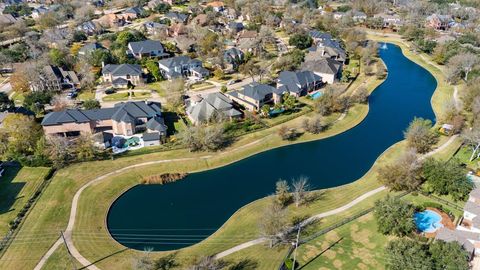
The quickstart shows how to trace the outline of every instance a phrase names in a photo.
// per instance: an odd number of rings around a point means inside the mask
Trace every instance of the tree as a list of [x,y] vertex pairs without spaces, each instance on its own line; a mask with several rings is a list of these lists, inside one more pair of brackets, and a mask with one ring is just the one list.
[[404,133],[405,138],[407,141],[409,147],[414,148],[420,153],[426,153],[431,150],[432,146],[437,142],[438,135],[432,130],[432,124],[431,120],[420,118],[414,118],[407,129]]
[[239,66],[239,72],[247,76],[249,76],[251,77],[254,82],[255,80],[255,76],[259,74],[260,73],[260,69],[259,66],[254,63],[254,60],[250,60],[246,62]]
[[228,137],[225,135],[225,131],[222,124],[218,123],[207,127],[194,126],[188,127],[182,132],[180,136],[182,141],[192,152],[195,151],[205,150],[208,151],[216,151],[222,148],[226,145],[228,141]]
[[451,82],[455,83],[463,75],[464,81],[468,81],[468,76],[475,66],[480,62],[480,58],[476,54],[468,53],[460,53],[450,58],[447,64],[447,79]]
[[400,238],[389,242],[386,248],[386,269],[397,270],[411,269],[422,270],[428,270],[435,269],[432,259],[428,251],[428,246],[414,240],[406,238]]
[[166,256],[160,258],[154,261],[154,269],[159,270],[168,270],[176,268],[179,265],[177,261],[176,260],[176,253],[173,253]]
[[8,95],[2,92],[0,92],[0,112],[7,111],[14,108],[15,106],[13,101],[9,99]]
[[74,152],[78,161],[86,161],[93,160],[96,156],[98,151],[91,136],[92,135],[85,134],[80,135],[75,142],[74,148]]
[[282,139],[283,140],[294,140],[297,136],[296,130],[294,128],[290,128],[286,126],[281,126],[278,130],[277,132],[278,134]]
[[470,269],[469,264],[469,254],[462,247],[459,243],[455,242],[434,241],[434,242],[430,244],[429,251],[431,255],[432,260],[434,261],[435,269],[448,269],[465,270]]
[[54,168],[61,168],[67,165],[72,159],[72,155],[70,149],[70,144],[65,137],[57,136],[47,136],[46,139],[45,155],[50,159]]
[[351,100],[356,103],[359,103],[364,104],[368,102],[369,93],[367,89],[364,87],[359,87],[354,93]]
[[302,128],[306,131],[313,134],[317,134],[323,131],[325,127],[322,123],[322,121],[321,117],[318,116],[310,119],[304,119],[302,123]]
[[5,133],[0,135],[7,139],[7,144],[2,148],[4,152],[0,152],[0,156],[2,156],[8,160],[17,160],[21,157],[25,157],[30,155],[34,152],[37,142],[42,137],[42,130],[40,126],[33,117],[20,114],[13,113],[7,115],[4,119],[2,125],[2,129]]
[[295,202],[296,207],[298,207],[302,204],[306,202],[306,196],[309,189],[309,187],[308,178],[304,177],[300,177],[299,179],[293,181],[292,185],[293,189],[293,198]]
[[403,154],[391,163],[383,166],[378,169],[378,177],[381,182],[393,190],[397,191],[404,190],[415,190],[422,182],[421,175],[421,162],[418,160],[416,152],[414,149],[407,149]]
[[282,235],[285,231],[288,223],[286,218],[287,210],[273,200],[268,203],[261,216],[259,221],[260,233],[262,237],[269,239],[269,246],[273,247],[277,242],[282,240]]
[[100,102],[98,100],[94,99],[86,99],[82,104],[83,108],[86,110],[98,109],[101,108]]
[[10,79],[10,83],[12,87],[12,90],[18,93],[24,93],[30,90],[30,87],[29,82],[27,76],[25,76],[23,68],[17,68],[19,69],[15,69],[14,73],[11,75]]
[[171,8],[171,6],[169,4],[162,2],[160,3],[159,4],[155,6],[153,10],[158,13],[162,13],[163,14],[168,12]]
[[67,53],[61,50],[54,48],[50,50],[49,55],[50,61],[51,61],[53,65],[60,66],[65,66],[67,63],[66,58],[67,60]]
[[115,62],[114,58],[110,52],[110,51],[102,49],[97,49],[90,53],[87,57],[87,62],[91,65],[95,67],[101,67],[103,62],[106,66],[106,64],[111,64]]
[[183,105],[183,98],[185,81],[181,78],[177,78],[169,81],[165,81],[164,89],[167,89],[167,95],[166,99],[168,104],[175,110],[179,111]]
[[296,100],[295,96],[288,94],[290,93],[285,93],[283,97],[282,96],[283,104],[284,108],[287,110],[291,110],[295,108]]
[[374,214],[377,224],[378,231],[383,234],[398,236],[404,236],[408,235],[414,231],[416,227],[413,217],[414,217],[415,207],[408,203],[395,197],[387,196],[385,199],[379,200],[375,202]]
[[473,184],[467,179],[465,170],[461,165],[461,164],[454,160],[444,161],[437,160],[430,158],[423,163],[423,176],[426,181],[428,190],[439,195],[451,195],[454,200],[462,200],[466,199],[473,188]]
[[33,91],[35,92],[31,92],[26,95],[23,102],[23,106],[36,113],[36,114],[40,114],[44,110],[44,106],[45,104],[49,104],[53,97],[52,93],[51,92],[41,91]]
[[150,74],[154,77],[155,81],[159,81],[163,80],[163,77],[160,71],[160,69],[158,65],[158,62],[152,60],[148,60],[145,65]]
[[472,153],[470,157],[469,161],[472,161],[477,158],[480,157],[480,129],[477,127],[469,129],[468,129],[463,132],[461,136],[463,139],[464,143],[472,149]]
[[294,46],[302,50],[311,47],[313,40],[307,33],[296,33],[291,36],[289,40],[289,45]]
[[288,205],[292,198],[289,192],[290,190],[290,188],[287,181],[282,179],[281,179],[276,182],[276,197],[277,201],[280,205],[284,207],[287,205]]
[[188,270],[217,270],[224,269],[226,265],[225,261],[215,259],[213,256],[205,256],[207,257],[202,257],[195,262],[195,264],[189,267]]

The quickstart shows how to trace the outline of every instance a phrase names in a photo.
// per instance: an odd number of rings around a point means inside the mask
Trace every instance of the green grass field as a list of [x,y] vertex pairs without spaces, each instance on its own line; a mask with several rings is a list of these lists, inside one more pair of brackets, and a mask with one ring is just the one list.
[[5,235],[9,228],[9,222],[13,220],[29,199],[30,199],[49,172],[49,168],[37,167],[39,168],[22,167],[7,167],[5,173],[0,179],[0,204],[0,235]]

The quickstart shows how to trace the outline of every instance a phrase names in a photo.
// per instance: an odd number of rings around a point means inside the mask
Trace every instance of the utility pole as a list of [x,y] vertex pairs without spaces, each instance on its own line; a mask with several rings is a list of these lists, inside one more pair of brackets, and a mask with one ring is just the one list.
[[294,256],[293,261],[292,270],[295,270],[296,258],[296,254],[298,246],[299,241],[299,237],[301,229],[301,225],[300,224],[297,232],[297,235],[295,243]]
[[69,255],[70,260],[72,264],[72,268],[73,270],[77,270],[75,263],[74,257],[73,256],[70,251],[64,236],[63,231],[60,231],[60,235],[64,243],[67,250],[67,252]]

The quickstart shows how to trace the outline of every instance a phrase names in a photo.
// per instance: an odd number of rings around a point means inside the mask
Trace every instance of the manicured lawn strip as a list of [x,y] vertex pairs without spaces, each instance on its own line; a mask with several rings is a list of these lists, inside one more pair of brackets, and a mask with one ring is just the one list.
[[164,97],[166,96],[166,92],[163,85],[165,83],[161,81],[161,82],[150,83],[150,84],[145,85],[146,88],[152,90],[156,91],[159,95],[160,97]]
[[470,161],[470,159],[472,152],[472,148],[470,147],[465,146],[461,147],[454,157],[455,158],[459,160],[461,162],[466,164],[468,168],[475,170],[478,170],[480,167],[480,161],[479,159],[475,159],[472,161]]
[[129,93],[127,92],[118,92],[120,93],[115,93],[107,95],[103,98],[103,101],[114,101],[127,100],[129,96]]
[[[42,241],[35,244],[35,248],[31,249],[28,245],[19,244],[8,249],[0,263],[0,268],[13,269],[31,269],[56,240],[58,236],[58,232],[66,228],[72,199],[74,194],[82,185],[95,178],[106,173],[130,165],[155,160],[160,160],[187,157],[192,158],[210,155],[212,153],[192,153],[183,149],[149,154],[122,157],[113,161],[109,160],[75,164],[59,171],[53,178],[49,186],[42,195],[35,207],[29,215],[18,234],[19,239],[36,235],[42,237]],[[163,164],[164,167],[157,165],[149,167],[162,168],[166,171],[195,171],[214,168],[225,165],[254,154],[284,145],[329,137],[349,129],[362,121],[365,115],[357,115],[352,108],[345,118],[330,129],[318,135],[305,134],[295,142],[284,142],[275,134],[279,127],[275,127],[248,134],[240,138],[230,147],[220,154],[215,153],[213,158],[207,160],[199,159],[188,163],[182,162]],[[302,117],[287,122],[293,125],[300,126]],[[27,261],[18,261],[27,256],[34,259]],[[104,207],[109,207],[111,200]],[[141,170],[147,173],[146,167]],[[104,215],[100,224],[104,223]],[[115,185],[121,182],[116,180]],[[113,189],[113,186],[106,189]],[[93,201],[97,201],[96,197]]]
[[190,86],[191,90],[198,91],[210,88],[215,86],[212,83],[208,82],[201,82],[193,84]]
[[0,179],[0,204],[0,235],[4,236],[7,232],[9,228],[9,222],[15,219],[20,210],[21,210],[29,199],[30,199],[49,172],[49,168],[39,167],[6,167],[6,170],[4,174]]
[[95,99],[95,92],[93,91],[83,90],[79,93],[78,98],[80,100],[84,100]]
[[248,262],[251,267],[241,268],[237,269],[246,269],[267,270],[278,269],[278,268],[284,259],[286,255],[289,247],[284,245],[271,248],[265,245],[256,245],[237,252],[230,255],[222,259],[227,262],[231,263],[232,266],[240,264],[243,262]]
[[43,268],[43,269],[54,270],[58,270],[73,269],[74,264],[77,270],[82,268],[82,266],[78,261],[74,259],[69,255],[65,245],[61,245],[57,250],[47,261]]

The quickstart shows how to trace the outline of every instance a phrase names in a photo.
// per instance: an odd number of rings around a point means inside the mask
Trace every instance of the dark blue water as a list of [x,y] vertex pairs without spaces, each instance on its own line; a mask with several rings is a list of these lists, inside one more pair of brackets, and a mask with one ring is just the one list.
[[355,181],[366,173],[380,154],[393,144],[403,139],[403,131],[414,117],[421,117],[434,120],[434,115],[429,101],[436,87],[436,80],[429,72],[404,57],[399,47],[389,44],[385,50],[380,50],[380,55],[389,70],[389,74],[385,82],[374,91],[370,98],[370,111],[365,120],[353,129],[333,137],[322,140],[292,145],[270,150],[217,169],[191,174],[184,180],[165,185],[138,185],[124,194],[112,205],[107,218],[107,225],[113,237],[122,244],[130,248],[141,249],[151,247],[155,250],[170,250],[189,246],[206,238],[222,225],[236,210],[250,202],[273,193],[276,181],[280,178],[289,180],[303,175],[309,177],[311,185],[316,189],[334,187]]

